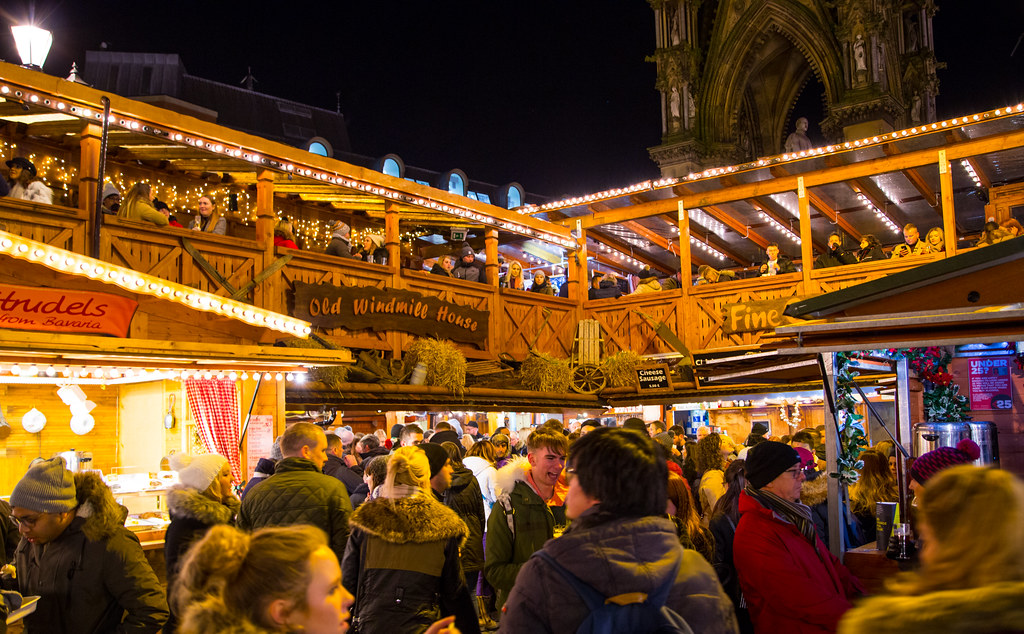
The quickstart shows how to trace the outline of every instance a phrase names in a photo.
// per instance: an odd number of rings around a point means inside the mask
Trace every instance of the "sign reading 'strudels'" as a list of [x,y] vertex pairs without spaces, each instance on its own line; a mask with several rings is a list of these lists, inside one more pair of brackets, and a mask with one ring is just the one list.
[[341,287],[328,284],[311,284],[295,282],[295,317],[309,321],[314,327],[325,328],[343,327],[349,330],[372,329],[376,331],[396,330],[424,336],[433,336],[483,345],[487,340],[489,311],[483,311],[411,291],[370,287]]
[[0,284],[0,328],[55,332],[91,333],[126,337],[133,316],[139,303],[128,298],[108,293],[4,284]]

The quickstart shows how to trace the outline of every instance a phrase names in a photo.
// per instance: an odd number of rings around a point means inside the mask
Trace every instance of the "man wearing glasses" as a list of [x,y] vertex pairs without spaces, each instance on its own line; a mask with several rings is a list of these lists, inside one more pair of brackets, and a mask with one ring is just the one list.
[[851,600],[863,592],[858,580],[830,553],[816,532],[810,508],[799,501],[805,477],[800,456],[794,448],[779,442],[764,441],[751,448],[746,457],[746,487],[740,495],[739,510],[741,515],[734,538],[733,555],[738,577],[756,632],[834,632],[841,615],[851,607]]
[[65,468],[63,458],[57,457],[31,466],[11,493],[12,518],[19,528],[21,541],[15,553],[18,589],[24,595],[41,595],[38,608],[25,619],[27,632],[65,633],[82,632],[158,632],[169,616],[165,594],[144,555],[138,538],[124,527],[121,507],[115,502],[109,489],[96,473],[74,474]]

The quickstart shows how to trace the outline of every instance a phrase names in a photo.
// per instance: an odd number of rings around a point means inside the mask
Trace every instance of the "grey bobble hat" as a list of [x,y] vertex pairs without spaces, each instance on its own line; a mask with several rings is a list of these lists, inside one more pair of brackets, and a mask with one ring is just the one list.
[[46,513],[62,513],[74,510],[78,505],[73,473],[67,469],[63,458],[58,456],[38,463],[32,466],[15,486],[10,498],[10,506]]

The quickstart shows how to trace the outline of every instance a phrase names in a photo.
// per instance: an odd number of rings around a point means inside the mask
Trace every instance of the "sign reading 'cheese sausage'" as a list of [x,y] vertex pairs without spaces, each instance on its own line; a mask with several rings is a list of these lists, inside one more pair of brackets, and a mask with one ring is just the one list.
[[482,311],[411,291],[370,287],[342,287],[326,284],[311,284],[295,282],[295,317],[311,322],[314,327],[323,328],[343,327],[349,330],[371,329],[375,331],[395,330],[425,336],[434,336],[464,342],[482,344],[487,340],[489,311]]
[[123,337],[127,336],[130,323],[138,306],[136,301],[115,294],[4,284],[0,284],[0,328],[55,332],[68,332],[102,334]]

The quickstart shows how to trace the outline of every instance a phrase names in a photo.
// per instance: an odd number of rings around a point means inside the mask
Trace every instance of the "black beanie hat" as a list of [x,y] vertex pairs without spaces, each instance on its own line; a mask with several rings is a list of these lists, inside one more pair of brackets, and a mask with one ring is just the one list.
[[427,443],[423,443],[416,446],[426,454],[430,467],[430,474],[431,478],[437,475],[441,470],[449,459],[447,451],[440,444]]
[[755,489],[759,489],[770,483],[785,471],[801,462],[800,454],[794,448],[781,442],[771,441],[764,441],[750,448],[746,456],[745,469],[747,482]]

